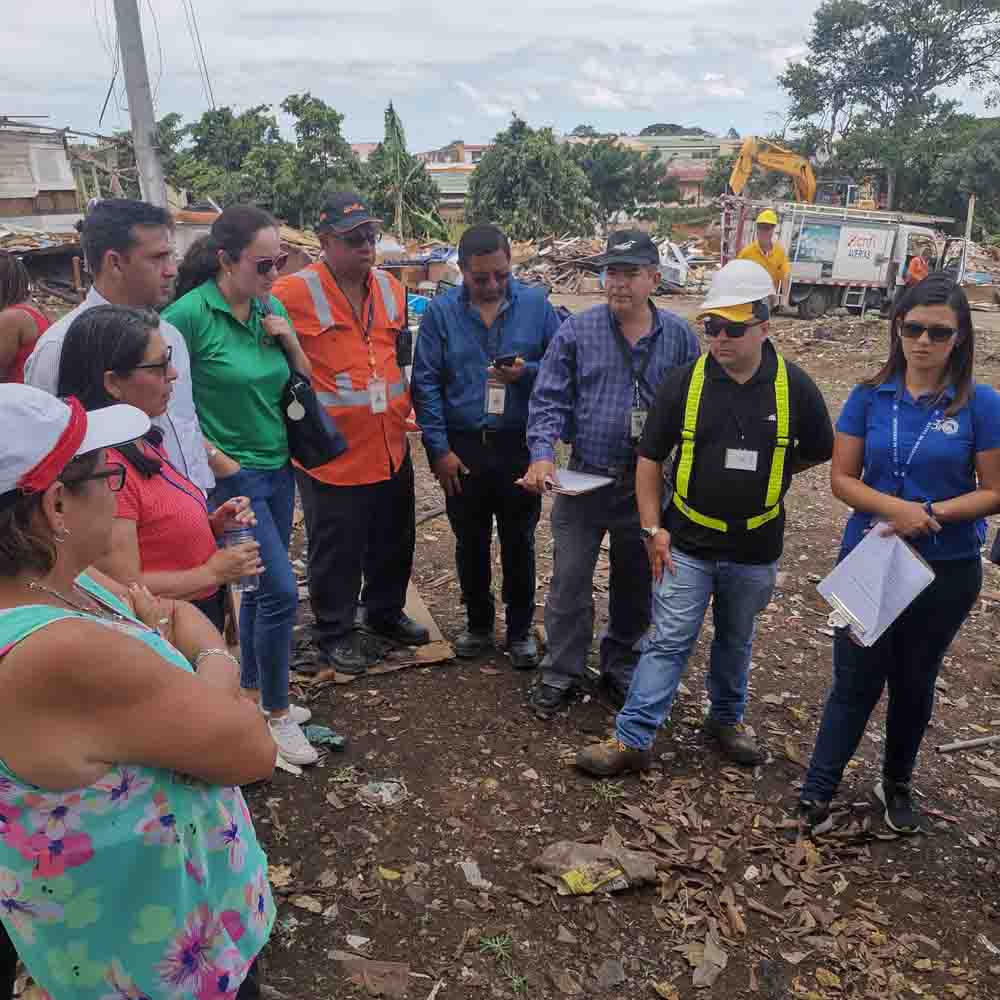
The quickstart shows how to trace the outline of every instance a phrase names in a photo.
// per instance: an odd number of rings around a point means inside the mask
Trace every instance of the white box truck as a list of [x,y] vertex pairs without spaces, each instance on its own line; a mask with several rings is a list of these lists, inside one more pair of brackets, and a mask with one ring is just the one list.
[[786,249],[791,266],[791,276],[776,292],[783,307],[796,307],[801,317],[814,320],[833,308],[880,309],[891,303],[914,255],[929,249],[936,261],[939,254],[933,226],[955,221],[951,218],[800,203],[771,203],[729,196],[722,198],[722,263],[735,258],[741,249],[755,238],[755,219],[761,210],[772,207],[780,217],[775,239]]

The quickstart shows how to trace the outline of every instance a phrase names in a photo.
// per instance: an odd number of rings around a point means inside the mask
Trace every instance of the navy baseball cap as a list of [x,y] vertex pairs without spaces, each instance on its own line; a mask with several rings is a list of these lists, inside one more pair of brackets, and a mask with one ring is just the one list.
[[593,263],[601,268],[616,264],[645,265],[659,265],[660,261],[659,250],[648,234],[638,230],[621,230],[609,235],[606,252],[592,259]]
[[315,228],[317,232],[332,230],[336,233],[343,234],[367,223],[381,224],[382,220],[372,216],[367,206],[356,192],[338,192],[330,197],[323,205]]

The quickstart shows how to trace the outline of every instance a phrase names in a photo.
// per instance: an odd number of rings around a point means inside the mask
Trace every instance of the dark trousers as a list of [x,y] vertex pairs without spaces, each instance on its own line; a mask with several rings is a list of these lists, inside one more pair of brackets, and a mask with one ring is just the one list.
[[0,1000],[11,1000],[16,978],[18,956],[15,948],[5,927],[0,923]]
[[215,593],[209,597],[191,602],[204,614],[220,633],[224,632],[226,613],[226,592],[224,587],[220,587]]
[[534,536],[541,510],[541,498],[515,485],[531,462],[523,432],[488,432],[485,443],[482,432],[449,435],[450,446],[470,471],[461,481],[462,492],[446,499],[447,514],[456,540],[456,565],[471,632],[493,633],[495,614],[495,604],[491,587],[491,546],[495,519],[499,539],[503,576],[502,599],[506,607],[506,625],[508,642],[528,636],[533,621],[536,585]]
[[314,637],[318,643],[327,643],[352,631],[360,592],[367,622],[373,626],[397,621],[403,610],[412,569],[415,541],[415,510],[414,473],[409,453],[393,478],[377,483],[355,486],[335,486],[322,483],[299,470],[295,471],[303,506],[308,543],[309,592],[315,620]]
[[918,752],[933,710],[935,685],[942,659],[977,599],[982,581],[981,560],[971,559],[932,562],[936,578],[874,645],[866,648],[855,643],[840,629],[834,640],[834,678],[801,797],[826,803],[835,795],[847,763],[854,756],[870,716],[887,685],[889,690],[882,774],[888,782],[909,783]]
[[634,480],[613,484],[580,496],[557,495],[552,511],[551,524],[554,545],[553,572],[545,607],[546,655],[542,664],[542,682],[564,690],[575,685],[583,676],[592,641],[594,620],[593,576],[604,534],[610,533],[609,623],[600,646],[600,670],[621,692],[627,692],[640,655],[639,644],[649,626],[651,617],[651,570],[641,534]]

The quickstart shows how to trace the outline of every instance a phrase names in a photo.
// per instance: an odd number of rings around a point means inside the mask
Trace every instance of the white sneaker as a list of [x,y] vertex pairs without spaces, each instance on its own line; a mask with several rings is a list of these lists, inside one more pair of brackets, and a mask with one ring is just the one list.
[[[295,722],[300,725],[304,725],[311,720],[312,716],[311,710],[306,707],[290,703],[288,716]],[[270,713],[263,708],[262,704],[259,704],[260,710],[265,716],[270,717]]]
[[270,718],[268,722],[271,734],[278,748],[280,754],[287,762],[298,765],[307,765],[316,763],[319,756],[318,752],[308,741],[298,723],[289,715],[276,718]]

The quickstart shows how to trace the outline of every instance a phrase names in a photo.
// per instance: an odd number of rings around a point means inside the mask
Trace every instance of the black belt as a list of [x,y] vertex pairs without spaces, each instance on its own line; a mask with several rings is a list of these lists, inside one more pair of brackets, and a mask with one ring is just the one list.
[[482,428],[478,430],[449,431],[449,438],[462,439],[470,442],[475,441],[485,446],[514,443],[526,445],[526,430],[500,429]]

